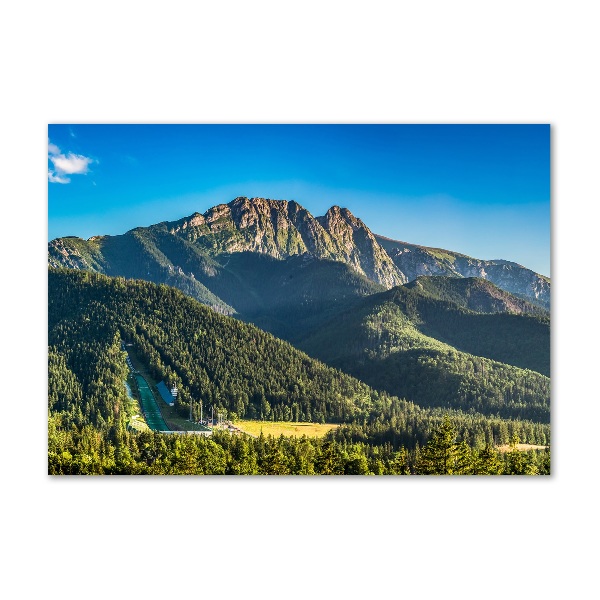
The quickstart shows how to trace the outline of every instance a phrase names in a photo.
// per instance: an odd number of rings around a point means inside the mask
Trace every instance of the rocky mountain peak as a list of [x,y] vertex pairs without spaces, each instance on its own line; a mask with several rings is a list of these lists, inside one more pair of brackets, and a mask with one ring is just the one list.
[[362,221],[353,215],[349,209],[334,205],[329,209],[325,215],[321,217],[317,217],[317,220],[328,230],[342,227],[343,228],[349,225],[354,229],[363,228],[368,229]]
[[406,279],[389,257],[363,222],[355,217],[348,209],[333,205],[324,216],[316,218],[296,201],[276,200],[259,197],[251,198],[240,196],[228,203],[218,205],[208,210],[202,216],[198,213],[170,225],[169,230],[174,235],[182,236],[214,255],[236,252],[257,252],[279,258],[285,258],[295,255],[309,253],[319,258],[345,262],[373,281],[389,287],[405,283]]
[[341,207],[337,205],[332,205],[328,210],[325,216],[327,218],[335,218],[340,216],[342,211]]
[[406,278],[394,264],[383,248],[379,244],[372,233],[364,223],[353,215],[349,209],[333,205],[323,217],[317,217],[318,222],[330,236],[338,254],[342,255],[344,260],[371,279],[388,287],[392,287],[407,282]]

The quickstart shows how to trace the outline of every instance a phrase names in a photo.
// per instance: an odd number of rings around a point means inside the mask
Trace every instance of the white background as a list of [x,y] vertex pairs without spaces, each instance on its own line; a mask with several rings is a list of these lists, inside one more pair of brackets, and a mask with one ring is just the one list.
[[[405,596],[459,598],[587,598],[594,594],[598,535],[597,494],[598,389],[596,385],[598,320],[597,293],[598,115],[597,21],[590,2],[312,2],[223,2],[206,9],[201,3],[120,2],[4,3],[0,16],[0,49],[2,53],[2,118],[1,165],[3,301],[2,496],[3,588],[10,598],[166,598],[180,595],[267,598],[360,598]],[[544,478],[339,478],[51,478],[46,475],[46,340],[47,124],[51,122],[249,122],[552,123],[553,434],[553,476]]]

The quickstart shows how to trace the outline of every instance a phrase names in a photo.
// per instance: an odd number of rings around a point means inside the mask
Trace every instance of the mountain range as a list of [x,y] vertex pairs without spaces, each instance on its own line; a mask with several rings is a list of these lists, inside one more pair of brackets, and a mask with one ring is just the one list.
[[[174,286],[201,301],[230,314],[246,312],[253,303],[261,307],[260,291],[246,281],[250,261],[256,261],[258,270],[269,264],[268,270],[276,263],[260,262],[259,256],[267,256],[282,262],[302,256],[303,264],[315,260],[342,263],[348,267],[352,277],[363,277],[385,290],[414,281],[420,276],[439,275],[462,278],[476,277],[490,281],[503,290],[546,309],[550,307],[550,279],[518,264],[502,260],[481,260],[450,251],[400,242],[376,235],[347,209],[333,205],[324,216],[314,217],[295,201],[239,197],[232,201],[176,221],[136,228],[119,236],[95,236],[87,240],[74,237],[57,238],[48,244],[49,266],[86,269],[109,275],[137,278]],[[240,259],[240,254],[249,254],[252,258]],[[273,268],[281,270],[282,265]]]
[[[52,271],[62,268],[94,272],[105,276],[144,280],[173,287],[236,322],[246,321],[288,342],[301,351],[368,384],[373,391],[409,400],[424,408],[469,411],[490,417],[550,422],[550,279],[518,264],[501,260],[485,261],[451,251],[399,242],[375,234],[348,210],[333,205],[324,216],[314,217],[295,201],[239,198],[182,219],[134,229],[117,236],[96,236],[86,240],[75,237],[57,238],[48,244],[48,264]],[[261,403],[257,400],[235,407],[240,415],[248,410],[256,417]],[[314,413],[307,398],[304,410]],[[173,355],[172,365],[181,359]]]

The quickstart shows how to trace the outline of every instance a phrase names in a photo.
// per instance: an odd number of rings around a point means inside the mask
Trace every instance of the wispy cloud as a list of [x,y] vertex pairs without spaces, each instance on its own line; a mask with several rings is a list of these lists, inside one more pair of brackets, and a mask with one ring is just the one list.
[[60,148],[48,140],[48,159],[53,168],[48,170],[48,181],[52,183],[58,183],[65,184],[71,181],[69,177],[64,177],[65,175],[84,174],[88,173],[88,166],[95,161],[91,158],[70,152],[65,154],[61,152]]
[[54,183],[66,184],[70,182],[70,178],[63,177],[56,175],[49,170],[48,171],[48,181]]

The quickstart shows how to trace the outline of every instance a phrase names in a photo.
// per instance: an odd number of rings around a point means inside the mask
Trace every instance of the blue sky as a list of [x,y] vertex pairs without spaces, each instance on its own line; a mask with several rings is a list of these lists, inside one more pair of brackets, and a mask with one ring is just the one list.
[[75,125],[48,126],[48,238],[72,235],[87,238],[93,235],[123,233],[132,228],[180,218],[241,196],[296,200],[317,217],[334,204],[347,207],[376,233],[404,241],[458,251],[477,258],[512,260],[545,275],[550,275],[550,129],[548,125]]

